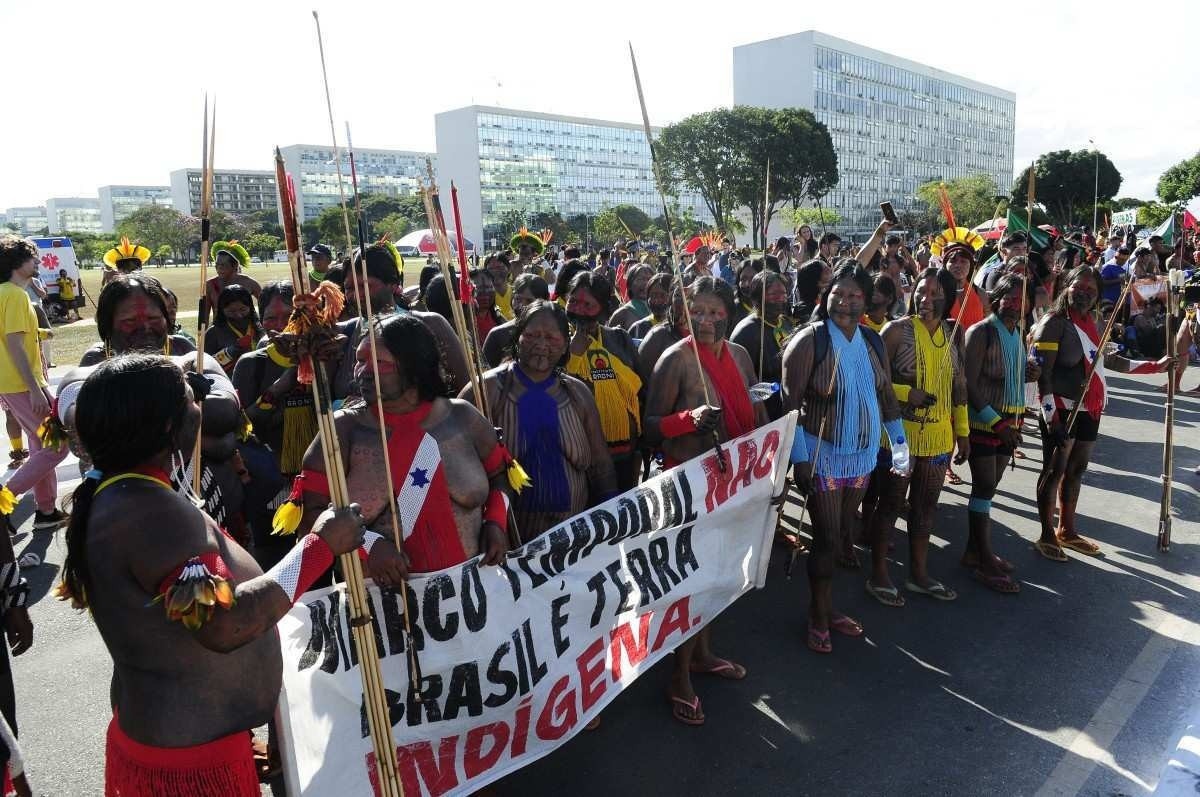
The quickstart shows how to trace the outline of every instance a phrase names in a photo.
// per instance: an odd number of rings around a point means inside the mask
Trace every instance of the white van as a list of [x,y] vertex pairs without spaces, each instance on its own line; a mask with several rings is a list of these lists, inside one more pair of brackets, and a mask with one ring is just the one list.
[[38,249],[39,267],[37,276],[42,280],[48,293],[47,299],[43,302],[49,315],[52,309],[65,311],[62,301],[58,297],[60,290],[57,282],[61,271],[65,270],[69,278],[76,284],[74,306],[81,309],[84,305],[84,299],[78,263],[71,240],[67,237],[35,237],[31,239]]

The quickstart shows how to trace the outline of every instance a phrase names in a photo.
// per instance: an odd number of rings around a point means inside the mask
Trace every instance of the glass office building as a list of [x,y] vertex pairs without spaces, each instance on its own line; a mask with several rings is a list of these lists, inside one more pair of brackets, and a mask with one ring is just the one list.
[[[223,212],[242,215],[268,209],[277,210],[278,206],[274,170],[253,170],[213,169],[213,207]],[[201,171],[198,167],[175,170],[170,173],[171,200],[174,207],[187,215],[197,216],[200,212],[201,194]]]
[[99,234],[103,232],[98,199],[74,197],[70,198],[52,198],[47,200],[46,211],[48,231],[50,235],[62,235],[72,233],[80,233]]
[[113,232],[120,223],[136,211],[144,207],[158,205],[170,207],[172,203],[170,186],[145,186],[111,185],[98,188],[101,223],[104,232]]
[[807,108],[828,128],[838,159],[840,181],[821,203],[842,215],[841,233],[869,233],[880,221],[879,202],[891,201],[898,211],[917,208],[916,188],[923,183],[983,173],[992,179],[999,193],[1008,193],[1013,179],[1015,97],[1013,93],[814,31],[806,32],[734,48],[734,104]]
[[[328,145],[294,145],[281,148],[287,172],[291,175],[296,187],[297,216],[302,222],[314,219],[327,207],[340,206],[341,196],[338,187],[338,170],[333,147]],[[355,167],[360,193],[368,193],[398,196],[418,193],[420,180],[426,177],[426,160],[431,159],[436,173],[437,159],[433,153],[380,149],[361,149],[356,147],[354,151]],[[348,202],[352,196],[351,174],[346,149],[341,150],[341,168],[344,192]]]
[[[649,148],[641,125],[480,106],[472,106],[437,114],[435,121],[442,187],[447,190],[452,179],[458,188],[465,234],[492,248],[502,243],[514,232],[505,221],[516,213],[528,219],[536,213],[557,211],[564,220],[582,214],[593,218],[603,210],[623,203],[636,206],[654,218],[662,215],[662,206],[653,177]],[[699,194],[683,193],[679,198],[680,209],[690,209],[699,220],[712,221]]]
[[17,234],[25,236],[38,234],[44,229],[48,228],[47,210],[45,206],[33,206],[29,207],[16,207],[8,208],[5,213],[6,223],[11,228],[15,228]]

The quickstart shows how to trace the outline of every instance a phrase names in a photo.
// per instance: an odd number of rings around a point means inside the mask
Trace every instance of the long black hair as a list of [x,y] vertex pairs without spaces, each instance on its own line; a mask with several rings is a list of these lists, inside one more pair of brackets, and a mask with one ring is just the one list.
[[253,296],[248,289],[241,285],[233,284],[223,288],[218,296],[214,318],[214,325],[223,325],[229,322],[224,313],[226,307],[231,304],[239,302],[249,307],[249,314],[247,318],[249,325],[256,331],[255,340],[262,335],[262,331]]
[[410,386],[415,387],[421,401],[430,401],[439,397],[449,397],[451,393],[442,371],[441,355],[437,340],[422,321],[407,313],[388,316],[379,329],[379,335],[386,348],[400,366],[403,376]]
[[[1052,306],[1051,313],[1062,316],[1067,316],[1070,302],[1068,296],[1068,290],[1072,284],[1082,278],[1087,277],[1091,278],[1097,287],[1097,303],[1099,300],[1101,283],[1096,271],[1090,266],[1085,263],[1068,272],[1062,284]],[[1095,302],[1092,307],[1088,308],[1089,312],[1096,307]]]
[[[183,427],[188,406],[185,378],[179,367],[169,357],[131,352],[100,363],[84,382],[75,405],[75,426],[81,441],[91,458],[94,470],[106,478],[131,470],[164,451],[178,447],[177,437]],[[70,502],[70,518],[66,533],[67,553],[62,572],[65,597],[71,597],[79,608],[85,607],[92,585],[87,548],[89,513],[100,479],[90,474],[75,490]]]
[[838,262],[828,285],[819,298],[819,302],[814,309],[812,319],[823,322],[828,319],[828,297],[836,285],[847,279],[852,279],[862,291],[864,296],[864,309],[870,308],[874,290],[873,280],[869,272],[856,260],[852,258],[844,258]]
[[796,272],[795,294],[798,303],[812,306],[817,300],[820,292],[819,285],[822,274],[828,266],[822,259],[812,259],[802,265]]
[[[944,303],[940,321],[945,321],[952,313],[958,289],[958,281],[948,269],[928,267],[919,274],[913,284],[913,291],[909,298],[907,311],[909,315],[917,315],[916,300],[916,288],[922,281],[935,280],[943,291]],[[968,290],[973,290],[973,286],[968,286]]]
[[[107,343],[112,335],[115,314],[118,306],[123,300],[138,292],[144,293],[158,304],[167,326],[171,327],[171,315],[168,308],[167,296],[160,282],[156,279],[141,273],[133,274],[121,274],[116,275],[102,290],[96,304],[96,323],[101,340]],[[172,331],[168,328],[167,335]]]

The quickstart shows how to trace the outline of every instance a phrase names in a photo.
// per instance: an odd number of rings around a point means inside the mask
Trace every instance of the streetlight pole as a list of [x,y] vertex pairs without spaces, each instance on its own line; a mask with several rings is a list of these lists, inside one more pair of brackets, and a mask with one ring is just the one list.
[[1093,146],[1095,158],[1095,171],[1094,192],[1093,215],[1093,222],[1091,232],[1093,236],[1097,234],[1098,199],[1098,164],[1099,152],[1095,145],[1095,141],[1089,138],[1089,143]]

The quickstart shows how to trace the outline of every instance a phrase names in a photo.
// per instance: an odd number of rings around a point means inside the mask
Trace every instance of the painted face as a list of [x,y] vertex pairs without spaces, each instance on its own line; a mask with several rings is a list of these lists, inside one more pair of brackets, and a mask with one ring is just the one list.
[[971,267],[971,259],[960,253],[956,253],[948,265],[948,269],[960,285],[966,280],[969,275]]
[[628,291],[631,299],[640,300],[646,299],[647,289],[647,284],[651,275],[648,271],[642,269],[636,276],[628,285]]
[[527,324],[518,341],[518,362],[524,368],[533,372],[544,373],[555,367],[566,351],[567,341],[553,315],[547,312],[538,312]]
[[693,330],[697,341],[702,344],[712,344],[719,340],[724,339],[728,331],[728,314],[724,303],[717,296],[710,294],[703,294],[692,298],[689,308],[691,313]]
[[711,250],[706,246],[701,246],[696,250],[694,258],[694,265],[698,267],[706,265],[711,257]]
[[223,311],[225,316],[228,321],[237,326],[241,326],[247,319],[250,316],[251,308],[243,302],[235,301],[226,305]]
[[832,286],[827,298],[826,309],[829,316],[837,324],[844,327],[852,324],[856,324],[863,314],[865,305],[865,296],[857,282],[850,278],[846,278]]
[[109,343],[114,352],[119,353],[130,351],[161,351],[165,345],[168,331],[168,324],[161,306],[142,291],[138,290],[127,297],[118,304],[114,313],[112,334]]
[[[372,310],[378,312],[380,308],[390,306],[393,302],[391,286],[376,277],[367,275],[365,290],[369,292]],[[359,311],[365,311],[365,300],[360,303],[360,297],[364,291],[361,275],[357,269],[352,269],[351,273],[347,274],[344,285],[347,304],[352,305]]]
[[491,277],[485,273],[472,278],[474,289],[474,301],[476,309],[480,311],[489,311],[495,304],[495,288]]
[[494,285],[498,290],[500,286],[506,286],[508,281],[509,271],[507,266],[503,261],[498,258],[493,258],[489,263],[487,267],[487,272],[492,278]]
[[514,293],[511,302],[514,315],[518,315],[531,303],[536,299],[533,293],[527,288],[523,288],[521,291]]
[[292,308],[291,304],[284,301],[278,294],[271,301],[264,310],[262,324],[265,329],[281,333],[287,325]]
[[598,321],[603,308],[589,290],[585,288],[578,288],[569,295],[566,310],[570,318],[577,323],[588,323]]
[[1068,288],[1068,302],[1070,307],[1077,312],[1082,313],[1088,312],[1095,304],[1098,294],[1096,283],[1089,274],[1085,272],[1078,277]]
[[933,278],[927,278],[920,281],[917,285],[914,292],[914,306],[917,314],[921,319],[926,320],[941,318],[946,304],[946,299],[939,282]]
[[1014,244],[1007,249],[1003,251],[1006,260],[1013,257],[1023,257],[1028,255],[1028,245],[1022,242],[1014,243]]
[[746,268],[739,274],[737,288],[739,299],[746,301],[750,300],[751,284],[753,279],[757,272],[752,268]]
[[237,273],[237,264],[229,255],[222,253],[217,256],[216,263],[216,270],[218,275],[222,281],[227,282]]
[[1019,321],[1021,313],[1021,290],[1020,286],[1015,286],[1012,290],[999,301],[998,314],[1002,320],[1013,322]]
[[822,272],[818,282],[818,296],[828,288],[832,278],[832,270],[827,264],[822,268]]
[[780,280],[771,280],[766,292],[766,302],[764,308],[764,314],[768,320],[773,321],[786,310],[788,303],[788,296],[786,287]]
[[365,338],[356,349],[356,361],[353,371],[353,377],[363,399],[369,403],[375,400],[377,393],[383,401],[397,400],[402,397],[408,386],[395,359],[387,348],[381,345],[377,345],[379,380],[376,385],[374,368],[372,364],[370,340]]
[[656,320],[660,320],[666,316],[670,303],[670,297],[668,292],[663,289],[661,285],[656,285],[648,290],[647,297],[647,304],[653,316]]

